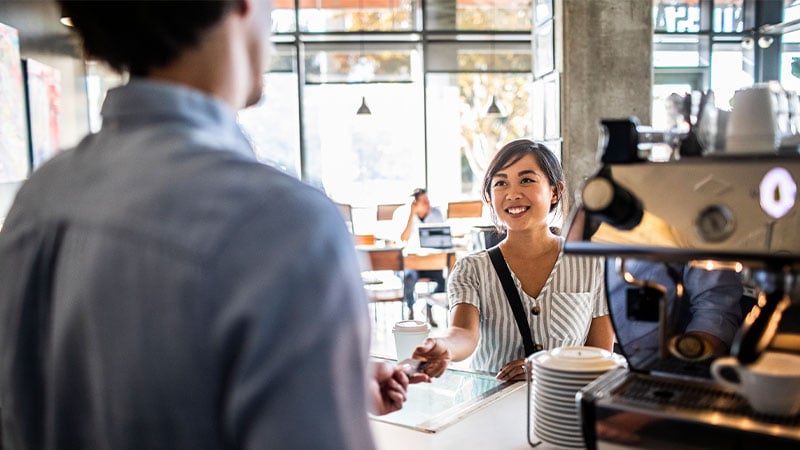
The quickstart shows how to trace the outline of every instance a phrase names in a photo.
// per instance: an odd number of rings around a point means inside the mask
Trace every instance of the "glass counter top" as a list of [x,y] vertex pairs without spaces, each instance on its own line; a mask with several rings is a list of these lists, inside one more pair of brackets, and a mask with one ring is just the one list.
[[[493,375],[463,370],[448,369],[441,377],[433,379],[431,383],[421,383],[409,385],[406,402],[401,410],[382,416],[369,416],[374,420],[414,429],[422,432],[435,433],[469,414],[522,387],[525,383],[505,382],[498,381]],[[385,360],[394,364],[392,359],[373,357],[374,360]]]

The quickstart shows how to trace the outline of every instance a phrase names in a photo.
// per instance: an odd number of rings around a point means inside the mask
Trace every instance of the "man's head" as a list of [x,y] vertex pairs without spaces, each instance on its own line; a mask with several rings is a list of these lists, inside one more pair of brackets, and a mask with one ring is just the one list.
[[431,209],[431,205],[426,191],[424,188],[417,188],[413,191],[412,196],[414,200],[412,204],[415,212],[418,217],[423,218],[429,213]]
[[[233,15],[242,19],[230,45],[224,51],[235,54],[230,59],[237,57],[240,63],[236,68],[243,73],[235,75],[238,81],[252,86],[246,94],[246,105],[254,104],[260,98],[262,86],[261,76],[265,68],[265,57],[269,34],[270,0],[137,0],[57,0],[62,9],[62,15],[70,17],[76,31],[79,35],[86,57],[105,61],[114,69],[120,72],[128,71],[132,76],[151,76],[154,71],[164,70],[179,61],[186,53],[210,44],[218,36],[211,33],[223,25]],[[209,63],[209,67],[194,67],[197,77],[211,78],[210,71],[220,69]],[[223,65],[221,57],[219,65]]]

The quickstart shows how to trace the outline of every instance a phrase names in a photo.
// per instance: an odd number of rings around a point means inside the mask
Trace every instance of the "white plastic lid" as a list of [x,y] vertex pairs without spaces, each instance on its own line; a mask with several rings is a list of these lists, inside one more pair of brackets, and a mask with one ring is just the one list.
[[395,323],[393,327],[393,332],[406,333],[426,333],[430,331],[430,327],[429,324],[423,321],[415,320],[403,320]]
[[561,347],[546,351],[542,351],[530,356],[531,362],[536,365],[549,369],[567,372],[594,372],[607,371],[624,365],[624,359],[621,355],[617,355],[604,349],[587,346],[579,346],[577,347]]

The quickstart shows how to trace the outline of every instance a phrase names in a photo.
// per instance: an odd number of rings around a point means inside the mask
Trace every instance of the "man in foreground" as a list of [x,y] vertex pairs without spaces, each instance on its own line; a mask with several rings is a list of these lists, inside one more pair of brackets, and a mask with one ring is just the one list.
[[252,149],[237,126],[235,112],[260,100],[270,26],[269,0],[189,1],[60,1],[64,13],[72,19],[88,57],[105,61],[114,69],[130,73],[130,83],[109,93],[102,109],[103,129],[37,170],[19,192],[0,237],[0,391],[4,448],[104,449],[321,448],[373,448],[366,412],[385,413],[399,408],[405,398],[406,375],[383,367],[368,375],[369,319],[352,243],[335,206],[322,193],[254,160]]

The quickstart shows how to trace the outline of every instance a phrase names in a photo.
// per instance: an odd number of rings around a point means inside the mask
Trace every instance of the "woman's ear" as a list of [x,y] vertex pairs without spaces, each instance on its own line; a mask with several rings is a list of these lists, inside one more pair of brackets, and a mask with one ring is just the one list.
[[565,188],[565,184],[562,182],[558,182],[556,186],[552,186],[552,187],[551,205],[554,205],[558,203],[562,195]]

